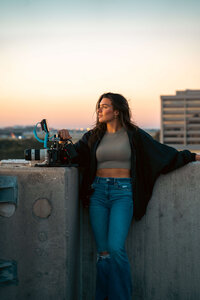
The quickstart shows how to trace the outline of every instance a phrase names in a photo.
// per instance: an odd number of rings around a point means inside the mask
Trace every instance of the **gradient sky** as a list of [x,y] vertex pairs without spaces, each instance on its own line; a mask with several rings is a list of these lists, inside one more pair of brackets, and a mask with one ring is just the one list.
[[142,128],[160,127],[160,95],[175,94],[176,90],[195,89],[200,89],[200,1],[194,0],[139,1],[117,0],[58,1],[44,0],[0,0],[0,126],[35,124],[43,118],[47,119],[50,127],[67,128],[92,127],[95,121],[95,104],[101,94],[109,91],[123,94],[129,101],[132,111],[134,121]]

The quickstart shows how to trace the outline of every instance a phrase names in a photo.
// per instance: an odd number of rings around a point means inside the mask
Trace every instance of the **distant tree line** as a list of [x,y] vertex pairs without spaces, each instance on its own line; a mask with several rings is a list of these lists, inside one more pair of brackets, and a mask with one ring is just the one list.
[[33,132],[35,126],[19,126],[17,127],[8,127],[0,128],[0,135],[10,135],[12,133],[19,135],[23,135],[23,133],[27,131],[32,132]]

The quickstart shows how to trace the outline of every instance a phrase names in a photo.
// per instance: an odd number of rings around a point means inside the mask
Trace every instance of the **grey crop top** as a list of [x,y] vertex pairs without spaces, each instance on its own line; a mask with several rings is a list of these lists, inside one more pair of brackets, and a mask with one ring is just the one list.
[[106,168],[121,168],[130,169],[131,167],[131,150],[128,136],[126,131],[123,127],[115,133],[110,133],[106,132],[101,141],[98,147],[96,152],[97,164],[97,169]]

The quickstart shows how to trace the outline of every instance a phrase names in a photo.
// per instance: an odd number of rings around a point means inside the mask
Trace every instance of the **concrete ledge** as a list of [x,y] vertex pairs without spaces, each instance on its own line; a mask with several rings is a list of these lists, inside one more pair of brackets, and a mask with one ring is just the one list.
[[[11,299],[49,300],[53,299],[64,300],[94,300],[96,273],[96,249],[93,235],[89,220],[88,210],[80,207],[78,199],[78,172],[76,168],[62,168],[0,167],[0,176],[16,176],[18,180],[18,193],[17,208],[13,215],[8,218],[0,216],[0,258],[5,265],[7,261],[11,269],[17,267],[18,285],[4,286],[0,288],[0,299],[4,300]],[[200,166],[200,162],[194,162],[166,175],[161,175],[156,182],[146,215],[138,222],[132,221],[126,245],[132,269],[134,293],[133,300],[200,300],[200,294]]]
[[[148,206],[146,215],[138,222],[133,221],[129,233],[126,246],[132,269],[134,293],[133,300],[195,300],[200,299],[200,162],[195,162],[189,164],[166,175],[161,175],[158,179],[154,187],[153,194]],[[83,267],[82,269],[83,291],[83,299],[93,299],[95,284],[95,271],[96,249],[89,222],[88,212],[84,209],[82,224],[83,229],[82,238]]]

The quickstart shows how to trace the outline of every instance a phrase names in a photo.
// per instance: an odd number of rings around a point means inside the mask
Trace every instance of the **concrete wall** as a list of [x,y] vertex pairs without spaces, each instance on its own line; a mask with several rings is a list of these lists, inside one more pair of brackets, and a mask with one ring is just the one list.
[[[88,210],[81,207],[81,211],[79,215],[79,205],[77,197],[78,183],[78,174],[75,168],[0,168],[0,175],[10,175],[18,177],[18,206],[16,211],[10,218],[0,217],[0,259],[17,261],[19,286],[13,285],[0,287],[0,299],[5,300],[41,299],[94,300],[96,263],[96,249],[92,232],[89,221]],[[195,162],[168,174],[159,177],[154,188],[153,195],[148,206],[147,213],[138,223],[133,220],[129,233],[126,246],[132,269],[134,291],[133,300],[200,300],[200,187],[199,183],[200,173],[200,163]],[[52,209],[49,217],[38,217],[37,213],[42,216],[49,210],[45,203],[36,203],[42,199],[47,199]]]
[[138,223],[133,224],[127,244],[129,256],[132,264],[134,289],[134,299],[157,300],[161,299],[164,300],[170,299],[171,300],[196,300],[200,299],[200,187],[199,183],[200,173],[200,163],[191,163],[186,166],[169,174],[160,176],[156,183],[151,201],[149,204],[146,216]]
[[9,201],[8,196],[6,199],[6,185],[2,180],[9,176],[17,178],[18,186],[18,193],[17,206],[13,215],[9,217],[0,216],[0,300],[22,300],[29,299],[33,300],[80,299],[80,285],[79,278],[80,270],[79,217],[78,188],[78,172],[76,168],[54,168],[8,167],[0,167],[0,182],[2,183],[0,189],[0,215],[2,212],[2,201]]
[[[166,175],[161,175],[158,179],[154,188],[153,195],[149,203],[146,215],[138,222],[133,221],[129,233],[126,245],[132,269],[134,293],[133,300],[200,300],[200,186],[199,182],[200,178],[200,162],[195,162],[187,165]],[[95,279],[95,271],[96,249],[89,222],[88,212],[84,210],[82,222],[82,246],[83,264],[82,268],[83,290],[83,300],[94,299]]]

